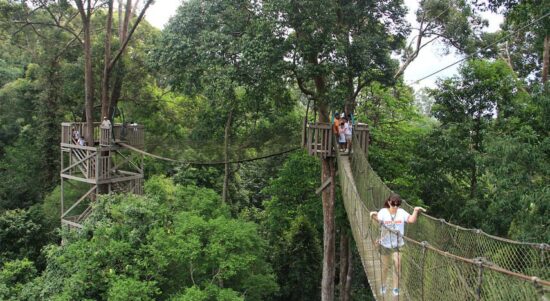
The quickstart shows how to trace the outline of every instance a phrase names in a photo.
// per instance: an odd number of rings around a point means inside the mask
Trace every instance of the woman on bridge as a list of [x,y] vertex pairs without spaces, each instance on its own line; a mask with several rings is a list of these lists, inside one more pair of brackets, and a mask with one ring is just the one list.
[[399,295],[399,282],[400,272],[401,254],[398,249],[404,245],[403,234],[404,236],[405,223],[415,223],[417,219],[419,211],[427,211],[421,207],[415,207],[412,215],[400,207],[402,202],[400,196],[396,194],[391,194],[386,200],[382,209],[378,212],[374,211],[370,212],[370,217],[380,223],[381,227],[381,237],[379,241],[382,266],[382,284],[380,292],[382,295],[386,295],[386,286],[385,282],[387,277],[387,272],[390,265],[391,259],[393,259],[393,286],[392,293],[395,297]]

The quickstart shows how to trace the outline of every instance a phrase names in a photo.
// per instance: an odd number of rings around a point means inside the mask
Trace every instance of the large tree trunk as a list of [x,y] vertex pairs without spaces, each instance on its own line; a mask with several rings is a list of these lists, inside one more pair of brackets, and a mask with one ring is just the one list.
[[110,77],[111,71],[110,69],[111,51],[112,21],[113,17],[113,0],[109,0],[108,3],[108,11],[106,23],[105,43],[104,44],[105,48],[104,53],[104,66],[102,82],[101,109],[101,118],[107,117],[109,120],[112,117],[109,115],[110,103],[109,95],[110,87]]
[[110,98],[109,113],[108,113],[110,117],[114,116],[115,108],[116,108],[121,96],[123,82],[124,74],[124,65],[122,61],[121,61],[117,63],[117,70],[113,77],[113,83],[111,96]]
[[225,168],[223,185],[222,196],[222,201],[226,204],[228,197],[228,191],[230,171],[229,154],[230,132],[231,124],[232,120],[233,110],[230,110],[226,123],[225,127],[224,136],[224,154]]
[[339,262],[340,260],[339,267],[339,301],[346,301],[345,292],[346,283],[347,279],[347,275],[349,267],[348,256],[348,250],[349,246],[347,236],[342,230],[340,233],[340,249],[339,253],[340,257]]
[[332,180],[328,188],[328,189],[323,190],[322,196],[324,229],[323,242],[323,251],[324,249],[323,258],[322,289],[322,301],[333,301],[334,299],[335,258],[335,216],[334,212],[335,186],[335,167],[333,158],[327,158],[322,160],[322,183],[331,176]]
[[[124,75],[124,65],[122,60],[117,63],[117,70],[113,77],[113,88],[111,94],[108,114],[111,118],[114,114],[115,109],[120,98]],[[131,11],[127,11],[132,9],[132,0],[127,0],[124,11],[122,8],[123,4],[123,0],[118,0],[118,10],[119,14],[118,18],[119,22],[118,30],[119,36],[119,41],[123,42],[127,38],[130,18],[131,16]],[[123,10],[124,12],[124,18],[123,15]],[[114,71],[114,65],[113,68]]]
[[[322,285],[322,301],[334,301],[335,259],[335,208],[334,204],[335,194],[335,167],[333,158],[327,158],[322,160],[322,174],[321,183],[323,183],[329,178],[333,178],[328,188],[322,191],[323,217],[324,224],[323,245],[323,262]],[[319,110],[319,122],[329,122],[329,113],[326,105],[320,105]],[[316,80],[318,92],[320,87],[324,87],[322,80]]]
[[344,301],[348,301],[351,300],[351,288],[353,271],[352,250],[351,241],[351,237],[348,235],[346,235],[347,247],[348,245],[347,252],[347,274],[345,275],[346,279],[345,284],[343,291]]
[[544,42],[543,59],[542,81],[543,85],[548,80],[548,76],[550,65],[550,35],[546,35],[545,38]]
[[85,101],[86,123],[87,127],[86,129],[85,138],[89,146],[94,146],[93,127],[94,86],[93,81],[92,59],[91,38],[91,4],[89,0],[87,4],[87,12],[82,16],[84,37],[85,72]]

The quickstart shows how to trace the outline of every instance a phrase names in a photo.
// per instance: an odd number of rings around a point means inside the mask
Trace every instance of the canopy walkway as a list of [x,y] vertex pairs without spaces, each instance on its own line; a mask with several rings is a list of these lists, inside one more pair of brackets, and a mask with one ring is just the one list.
[[[390,279],[381,279],[382,267],[377,243],[380,233],[380,226],[369,218],[369,212],[379,210],[391,192],[370,166],[367,160],[367,150],[363,148],[369,143],[354,143],[351,154],[343,157],[338,151],[332,151],[337,158],[340,183],[347,214],[366,275],[376,300],[550,300],[550,264],[549,255],[550,247],[546,244],[523,243],[488,235],[480,230],[463,228],[425,214],[418,218],[417,223],[406,227],[404,247],[400,248],[401,256],[401,272],[399,276],[399,295],[394,297],[389,288],[386,293],[381,292],[382,283],[391,283]],[[412,213],[412,207],[404,202],[403,208]],[[354,132],[354,139],[362,140],[356,135],[364,135]],[[323,142],[325,151],[330,146]],[[392,272],[386,274],[391,278]]]

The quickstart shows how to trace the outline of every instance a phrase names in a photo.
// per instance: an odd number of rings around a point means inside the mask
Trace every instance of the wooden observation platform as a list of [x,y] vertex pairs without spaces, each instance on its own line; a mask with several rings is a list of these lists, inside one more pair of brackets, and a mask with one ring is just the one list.
[[82,223],[91,213],[91,206],[99,194],[127,192],[125,193],[143,194],[143,155],[130,151],[117,143],[122,142],[135,148],[142,149],[144,144],[144,127],[140,125],[125,125],[121,124],[105,125],[94,123],[93,128],[93,145],[88,146],[77,138],[88,131],[86,123],[76,122],[62,122],[61,141],[61,223],[70,227],[82,228]]
[[[307,123],[304,138],[304,145],[307,149],[309,154],[323,159],[337,156],[336,155],[336,149],[332,146],[336,145],[337,139],[336,135],[332,132],[332,123],[324,123],[317,122],[313,123]],[[367,124],[359,123],[353,125],[352,134],[352,144],[358,144],[365,152],[368,156],[369,135],[369,129]]]

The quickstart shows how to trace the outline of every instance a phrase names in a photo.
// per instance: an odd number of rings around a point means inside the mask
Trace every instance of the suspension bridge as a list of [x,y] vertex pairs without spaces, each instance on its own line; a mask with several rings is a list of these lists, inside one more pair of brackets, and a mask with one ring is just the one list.
[[[303,137],[303,145],[310,154],[321,158],[336,157],[339,181],[347,214],[357,248],[375,300],[533,300],[550,301],[550,248],[548,244],[525,243],[488,235],[480,230],[464,228],[423,213],[416,223],[407,227],[404,237],[405,246],[399,249],[401,256],[401,268],[398,276],[399,294],[395,295],[382,289],[383,283],[391,283],[390,279],[382,279],[382,266],[380,248],[377,243],[380,235],[380,225],[370,218],[369,213],[380,209],[391,191],[371,167],[368,161],[369,130],[367,125],[359,124],[354,127],[353,145],[350,154],[342,155],[334,145],[331,123],[307,124]],[[105,192],[129,192],[139,194],[143,193],[143,156],[179,162],[173,159],[161,157],[143,151],[143,126],[126,127],[119,125],[105,128],[94,124],[94,146],[80,146],[73,136],[75,132],[86,132],[85,123],[63,123],[61,147],[62,159],[61,182],[62,223],[70,227],[81,228],[83,222],[89,214],[96,196],[103,184]],[[86,193],[74,202],[65,202],[64,182],[69,180],[88,185]],[[412,207],[404,201],[403,208],[411,213]],[[261,156],[247,161],[271,157]],[[217,165],[226,162],[210,162]],[[320,189],[327,187],[325,182]]]
[[[550,246],[546,244],[524,243],[489,235],[477,229],[467,229],[423,213],[416,224],[407,227],[404,237],[405,247],[398,249],[401,254],[401,271],[399,275],[399,295],[395,296],[388,290],[382,290],[383,283],[391,283],[391,279],[382,279],[382,266],[380,248],[377,242],[380,236],[380,225],[371,220],[369,213],[380,209],[391,191],[371,167],[367,159],[368,142],[365,142],[364,134],[355,130],[353,146],[349,155],[343,155],[333,148],[332,153],[336,156],[344,203],[353,234],[369,284],[376,300],[545,300],[550,300]],[[403,206],[406,211],[412,212],[413,207],[405,202]],[[309,131],[314,135],[323,129],[315,127]],[[320,144],[311,139],[307,145]],[[320,148],[329,149],[330,144]]]

